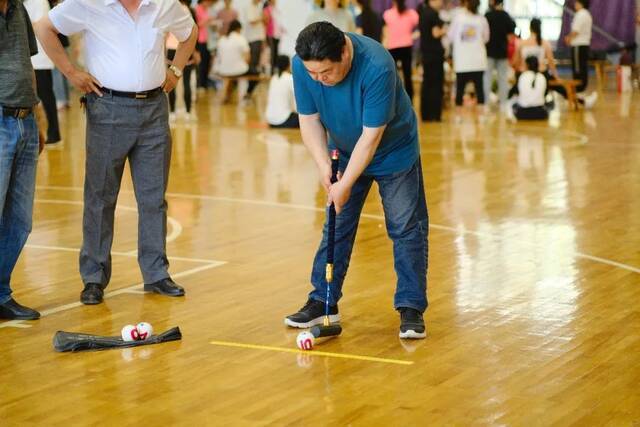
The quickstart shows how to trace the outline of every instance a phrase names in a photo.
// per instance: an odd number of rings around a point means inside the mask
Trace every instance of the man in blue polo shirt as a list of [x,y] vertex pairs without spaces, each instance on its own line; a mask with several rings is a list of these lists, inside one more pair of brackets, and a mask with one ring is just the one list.
[[[294,85],[302,138],[317,164],[322,182],[328,193],[329,203],[334,202],[337,214],[336,223],[334,276],[330,298],[330,321],[340,321],[337,304],[342,294],[341,289],[347,270],[363,205],[373,182],[377,182],[382,200],[388,236],[393,240],[395,269],[398,278],[394,305],[401,315],[400,338],[422,338],[426,336],[423,314],[427,307],[426,282],[428,247],[428,216],[420,160],[416,118],[410,101],[397,74],[394,61],[386,49],[371,39],[352,33],[344,33],[328,22],[320,22],[309,25],[301,32],[296,43],[296,55],[293,60]],[[326,282],[324,277],[327,231],[326,223],[322,240],[314,261],[311,279],[313,287],[306,304],[296,313],[285,318],[285,324],[292,327],[306,328],[322,323],[325,310]],[[337,183],[330,184],[331,167],[328,146],[339,149],[341,177]]]

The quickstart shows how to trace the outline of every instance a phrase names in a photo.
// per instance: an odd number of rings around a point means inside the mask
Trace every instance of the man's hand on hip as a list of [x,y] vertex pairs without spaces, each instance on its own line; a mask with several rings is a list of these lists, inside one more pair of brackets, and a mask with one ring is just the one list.
[[72,84],[83,93],[88,93],[92,92],[97,94],[98,96],[102,96],[102,92],[99,90],[102,86],[98,80],[90,74],[84,71],[76,70],[68,76]]
[[166,73],[166,76],[165,80],[161,86],[165,93],[169,93],[170,92],[176,87],[178,80],[178,78],[172,71],[168,69]]

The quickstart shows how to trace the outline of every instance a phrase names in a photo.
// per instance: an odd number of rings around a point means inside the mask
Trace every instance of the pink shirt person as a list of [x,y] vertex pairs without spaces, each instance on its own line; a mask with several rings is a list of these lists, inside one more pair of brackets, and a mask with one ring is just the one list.
[[208,11],[210,3],[207,0],[198,4],[195,8],[196,22],[198,26],[198,43],[207,43],[208,37],[208,29],[210,21],[210,16]]
[[415,10],[407,8],[402,14],[399,13],[397,7],[394,7],[385,11],[383,16],[387,29],[386,48],[391,49],[413,46],[413,41],[412,34],[419,22],[419,15]]

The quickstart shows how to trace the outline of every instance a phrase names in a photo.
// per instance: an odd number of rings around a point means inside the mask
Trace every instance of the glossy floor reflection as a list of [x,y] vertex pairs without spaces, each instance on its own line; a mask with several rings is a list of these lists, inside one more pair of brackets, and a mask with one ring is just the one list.
[[[395,276],[378,193],[373,190],[366,203],[341,307],[344,335],[316,346],[317,350],[414,362],[406,365],[213,345],[214,340],[294,349],[297,331],[286,330],[281,319],[305,303],[311,264],[324,218],[324,196],[313,163],[296,132],[266,129],[260,109],[266,95],[262,89],[255,104],[219,106],[212,93],[199,100],[195,124],[177,120],[172,129],[174,142],[170,182],[168,246],[173,277],[188,290],[186,299],[170,299],[137,292],[141,279],[136,260],[136,205],[129,176],[125,176],[117,210],[113,276],[105,303],[94,308],[77,305],[81,284],[76,265],[81,236],[84,159],[84,119],[76,107],[61,114],[64,143],[47,148],[40,161],[33,233],[12,279],[16,298],[46,314],[39,322],[0,322],[0,385],[0,419],[2,425],[98,424],[203,425],[301,424],[306,425],[437,425],[502,424],[525,425],[635,425],[640,423],[640,250],[640,129],[637,99],[606,92],[593,112],[562,112],[543,123],[509,123],[496,116],[485,122],[468,115],[457,124],[447,115],[443,123],[420,125],[421,149],[431,224],[430,241],[428,339],[404,343],[397,338],[398,317],[391,307]],[[183,341],[133,349],[77,354],[56,354],[50,340],[57,329],[115,335],[125,323],[152,322],[157,332],[178,325],[184,333]]]

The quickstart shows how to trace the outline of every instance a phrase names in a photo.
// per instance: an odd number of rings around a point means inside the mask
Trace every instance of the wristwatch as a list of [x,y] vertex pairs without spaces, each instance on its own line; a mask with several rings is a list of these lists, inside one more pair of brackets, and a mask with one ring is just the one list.
[[172,65],[169,66],[169,68],[177,78],[181,78],[183,74],[182,70],[179,69],[179,68],[172,64]]

